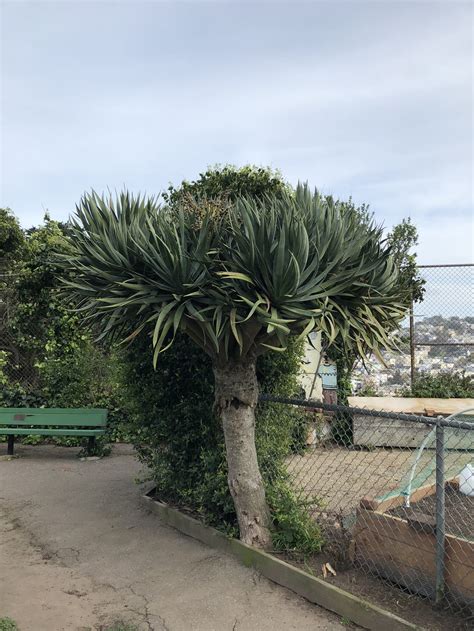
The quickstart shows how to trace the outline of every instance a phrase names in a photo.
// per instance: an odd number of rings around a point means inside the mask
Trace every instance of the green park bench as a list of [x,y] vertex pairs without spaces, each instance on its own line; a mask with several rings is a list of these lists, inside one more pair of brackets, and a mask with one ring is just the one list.
[[0,435],[8,435],[8,442],[7,455],[14,455],[14,442],[15,436],[35,435],[50,436],[71,436],[88,437],[88,454],[94,449],[96,437],[105,434],[107,419],[107,409],[95,409],[27,408],[0,408]]

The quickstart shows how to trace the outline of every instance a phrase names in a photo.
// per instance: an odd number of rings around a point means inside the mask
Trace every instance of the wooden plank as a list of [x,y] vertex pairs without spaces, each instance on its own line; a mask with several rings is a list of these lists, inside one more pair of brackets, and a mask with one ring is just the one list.
[[[406,500],[406,496],[399,493],[390,496],[389,494],[381,498],[374,498],[370,496],[366,496],[361,499],[360,507],[363,508],[380,512],[385,512],[393,508],[403,505]],[[432,495],[436,492],[436,483],[432,483],[418,488],[413,491],[410,496],[410,502],[413,503],[419,501],[425,497]],[[459,491],[459,481],[457,477],[454,477],[445,481],[446,486]],[[398,491],[400,487],[397,487],[397,491],[394,491],[394,493]]]
[[412,423],[395,419],[387,419],[374,416],[368,416],[356,413],[353,417],[353,441],[355,445],[364,446],[392,446],[414,448],[419,447],[431,428],[421,424]]
[[36,427],[28,428],[6,428],[0,427],[0,435],[6,435],[21,436],[25,435],[64,436],[99,436],[105,433],[105,429],[60,429]]
[[0,426],[5,425],[24,425],[28,426],[35,425],[43,426],[52,425],[83,426],[91,426],[98,427],[106,426],[107,420],[107,410],[101,409],[62,409],[54,408],[50,409],[46,408],[0,408]]
[[93,413],[107,414],[107,410],[103,408],[25,408],[8,408],[0,407],[0,413],[5,412],[9,412],[14,414],[29,413],[33,412],[39,415],[60,414],[65,413],[79,415],[86,413]]
[[446,540],[446,576],[447,584],[456,589],[459,593],[469,595],[474,604],[474,542],[458,537],[447,535]]
[[[419,447],[432,428],[424,425],[395,419],[390,419],[360,414],[353,414],[353,439],[354,445],[380,447],[401,447],[414,449]],[[474,450],[474,431],[451,428],[445,428],[445,443],[447,449]],[[433,439],[426,448],[434,448],[435,439],[433,434]]]
[[[434,595],[435,577],[435,535],[418,532],[412,529],[405,520],[391,515],[359,509],[357,519],[355,536],[356,542],[356,559],[358,563],[388,579],[393,580],[413,591],[430,597]],[[447,586],[452,593],[469,603],[474,603],[474,543],[448,534],[446,540],[446,554],[445,561]]]
[[415,508],[410,508],[406,512],[405,518],[409,527],[419,532],[430,534],[436,534],[436,520],[435,516],[427,515],[420,511]]
[[[373,545],[375,549],[384,550],[388,539],[398,544],[404,544],[415,552],[434,554],[434,546],[435,538],[431,535],[420,534],[408,528],[407,523],[402,519],[398,517],[377,512],[360,509],[357,514],[356,533],[358,541],[365,542],[369,545]],[[429,564],[423,559],[423,567],[429,570]]]
[[474,398],[453,398],[449,399],[427,398],[389,397],[362,397],[352,396],[347,398],[349,406],[363,408],[370,410],[411,414],[426,415],[426,411],[430,411],[432,415],[448,415],[456,413],[460,413],[469,408],[474,408]]
[[[360,501],[360,507],[369,510],[381,512],[386,512],[386,511],[404,504],[407,497],[394,490],[394,495],[381,498],[376,498],[369,496],[364,496]],[[410,503],[414,503],[428,496],[433,495],[436,491],[436,483],[432,483],[420,487],[414,490],[410,495]],[[446,485],[455,488],[459,488],[459,482],[456,477],[446,481]]]

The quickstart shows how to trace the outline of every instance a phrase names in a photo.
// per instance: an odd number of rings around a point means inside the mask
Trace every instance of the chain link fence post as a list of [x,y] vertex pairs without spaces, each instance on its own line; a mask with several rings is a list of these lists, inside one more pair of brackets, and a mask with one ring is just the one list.
[[436,574],[435,597],[435,603],[439,605],[444,600],[445,594],[445,429],[441,422],[441,418],[439,416],[436,427]]
[[416,367],[415,344],[415,334],[414,311],[414,304],[413,299],[411,301],[409,319],[409,327],[410,349],[410,382],[412,389],[414,384],[416,372]]

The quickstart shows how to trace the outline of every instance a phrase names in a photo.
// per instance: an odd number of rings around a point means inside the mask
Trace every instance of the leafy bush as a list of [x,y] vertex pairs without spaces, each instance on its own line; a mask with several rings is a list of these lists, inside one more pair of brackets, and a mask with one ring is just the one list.
[[401,392],[402,396],[425,398],[474,398],[474,377],[461,372],[440,372],[442,373],[417,376],[413,384],[410,388],[404,388]]
[[233,165],[218,165],[210,167],[195,180],[190,182],[185,180],[177,188],[171,185],[163,195],[164,200],[172,204],[176,203],[184,196],[190,195],[197,196],[201,195],[211,199],[219,198],[223,196],[233,200],[239,196],[262,197],[266,195],[277,195],[290,188],[288,184],[284,181],[280,173],[267,167],[259,167],[252,165],[246,165],[242,167],[237,167]]
[[[7,275],[0,288],[2,296],[8,307],[8,318],[4,318],[0,324],[5,329],[0,331],[0,405],[7,407],[92,407],[107,408],[109,412],[107,434],[97,440],[97,453],[103,454],[105,443],[128,439],[122,430],[124,415],[118,376],[119,364],[114,353],[93,343],[91,334],[82,328],[79,316],[72,313],[60,295],[58,262],[51,254],[66,251],[67,245],[65,239],[67,227],[46,217],[44,225],[23,233],[11,213],[0,210],[0,253],[8,251],[7,264],[14,256],[16,276]],[[84,443],[82,438],[25,436],[20,440],[27,445],[45,441],[68,446],[75,446]],[[7,346],[2,350],[2,338],[7,340]]]
[[[128,441],[126,417],[119,376],[120,366],[117,356],[113,353],[104,351],[92,343],[90,339],[86,339],[73,353],[62,356],[53,352],[45,357],[38,369],[37,386],[32,390],[26,389],[22,384],[6,379],[2,373],[0,360],[0,405],[4,407],[21,407],[104,408],[108,410],[107,432],[97,439],[94,455],[107,455],[111,450],[105,446],[109,443]],[[46,442],[68,447],[84,445],[86,440],[80,437],[44,437],[29,435],[20,438],[22,444],[35,444]]]
[[85,407],[103,408],[108,409],[107,434],[97,442],[115,442],[128,440],[126,418],[124,407],[123,392],[121,386],[121,370],[119,357],[116,351],[103,349],[88,338],[76,349],[75,353],[64,357],[52,356],[46,360],[41,370],[42,392],[50,407],[78,408]]
[[375,397],[382,396],[377,389],[375,382],[371,380],[367,380],[357,393],[357,396],[364,397]]
[[4,263],[10,262],[10,259],[15,257],[24,244],[24,235],[17,219],[9,208],[0,208],[0,259],[2,259]]
[[15,621],[8,617],[3,617],[1,618],[0,619],[0,631],[18,631],[18,627]]
[[[227,484],[227,470],[222,429],[213,412],[214,399],[212,366],[209,358],[184,335],[178,334],[172,347],[162,354],[155,372],[151,360],[152,350],[150,341],[144,336],[139,337],[128,349],[123,359],[123,386],[129,407],[130,429],[140,460],[149,467],[150,475],[161,498],[196,511],[206,522],[234,535],[238,533],[234,506]],[[285,549],[303,542],[310,531],[315,537],[313,545],[321,545],[318,527],[310,528],[305,506],[299,502],[289,488],[284,460],[293,450],[302,451],[306,441],[308,421],[304,413],[283,405],[263,403],[257,407],[256,442],[260,466],[265,480],[276,527],[274,545]],[[298,392],[298,376],[303,348],[301,344],[292,341],[287,352],[264,355],[259,359],[257,370],[262,392],[291,396]],[[290,509],[288,520],[283,519],[283,512]]]
[[276,550],[304,555],[319,553],[322,549],[323,539],[321,529],[311,516],[310,509],[314,502],[298,499],[285,479],[277,481],[268,487],[267,494],[268,501],[273,517],[274,531],[272,537],[273,546]]

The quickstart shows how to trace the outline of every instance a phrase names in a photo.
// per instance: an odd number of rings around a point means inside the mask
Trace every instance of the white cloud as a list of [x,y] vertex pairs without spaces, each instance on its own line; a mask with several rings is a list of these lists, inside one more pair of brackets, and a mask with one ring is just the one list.
[[420,238],[419,246],[417,247],[418,259],[421,264],[474,263],[474,243],[473,216],[461,216],[448,212],[443,216],[439,216],[431,221],[424,220],[418,223]]

